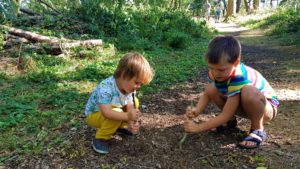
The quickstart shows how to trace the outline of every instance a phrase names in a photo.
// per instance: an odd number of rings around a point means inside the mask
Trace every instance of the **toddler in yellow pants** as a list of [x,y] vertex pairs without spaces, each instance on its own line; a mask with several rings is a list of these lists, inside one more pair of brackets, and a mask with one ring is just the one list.
[[146,59],[140,53],[128,53],[119,61],[118,66],[114,73],[114,75],[102,81],[93,91],[86,105],[85,111],[86,121],[90,126],[97,128],[96,134],[92,144],[93,149],[97,152],[103,154],[108,153],[109,149],[108,145],[112,135],[118,130],[125,132],[128,134],[133,133],[137,133],[139,129],[139,124],[133,122],[139,117],[140,113],[138,109],[138,100],[134,96],[135,91],[143,84],[149,84],[154,75],[152,68]]

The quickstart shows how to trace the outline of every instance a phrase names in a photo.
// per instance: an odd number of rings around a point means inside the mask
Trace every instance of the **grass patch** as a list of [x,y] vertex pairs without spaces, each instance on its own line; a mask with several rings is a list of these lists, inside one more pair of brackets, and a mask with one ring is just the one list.
[[299,45],[300,43],[300,11],[298,10],[296,11],[290,8],[286,7],[282,7],[277,10],[274,14],[264,19],[260,20],[250,20],[242,24],[244,26],[251,27],[249,28],[255,29],[259,28],[263,29],[267,29],[266,34],[277,39],[277,42],[282,43],[280,44],[285,46],[292,45]]

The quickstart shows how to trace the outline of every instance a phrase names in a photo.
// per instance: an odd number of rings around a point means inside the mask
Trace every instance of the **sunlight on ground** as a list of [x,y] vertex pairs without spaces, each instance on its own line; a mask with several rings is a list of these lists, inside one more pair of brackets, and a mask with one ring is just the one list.
[[[240,25],[233,22],[229,22],[229,23],[222,22],[216,23],[214,18],[213,18],[209,21],[209,25],[214,28],[220,32],[227,33],[240,32],[249,30],[249,28],[240,26]],[[236,16],[234,20],[237,20],[234,22],[243,23],[244,23],[250,20],[258,21],[268,17],[271,16],[272,12],[267,12],[267,14],[264,10],[263,13],[259,12],[255,13],[257,14],[247,15],[240,15]],[[263,36],[260,34],[258,35],[254,34],[251,36]],[[220,21],[224,20],[224,18],[221,18]],[[246,36],[250,36],[252,35],[248,35]]]
[[142,122],[142,126],[146,127],[147,128],[165,128],[170,127],[184,123],[183,122],[183,117],[182,115],[178,115],[168,114],[162,115],[157,112],[158,113],[152,114],[142,114],[141,118]]
[[236,32],[245,31],[249,29],[245,27],[240,27],[240,26],[234,23],[216,23],[212,22],[211,24],[214,28],[220,32],[224,32],[227,33],[232,32]]
[[237,17],[237,21],[240,23],[244,23],[250,20],[259,21],[257,20],[262,20],[272,15],[273,14],[272,10],[267,12],[264,10],[260,11],[255,14],[249,15],[238,15]]
[[[183,122],[184,118],[183,115],[175,115],[170,113],[162,115],[161,112],[157,112],[153,113],[142,113],[141,118],[141,125],[146,128],[161,128],[161,129],[170,127],[178,125],[182,125],[184,121]],[[193,120],[197,123],[207,121],[211,118],[215,116],[212,115],[204,114],[202,114]]]
[[277,95],[279,100],[283,101],[292,100],[297,101],[295,100],[300,100],[300,89],[291,90],[289,89],[274,89]]

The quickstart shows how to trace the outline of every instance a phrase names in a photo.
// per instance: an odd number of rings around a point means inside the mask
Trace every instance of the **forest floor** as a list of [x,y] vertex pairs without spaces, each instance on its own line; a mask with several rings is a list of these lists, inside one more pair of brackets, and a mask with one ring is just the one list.
[[[196,103],[202,90],[207,83],[205,69],[199,71],[197,77],[183,84],[174,86],[169,90],[143,97],[141,101],[142,121],[142,128],[140,134],[132,137],[125,137],[115,136],[110,147],[110,153],[106,155],[100,155],[91,150],[91,143],[95,130],[86,125],[82,128],[66,132],[71,141],[70,146],[63,149],[58,149],[50,154],[46,152],[38,156],[25,158],[22,162],[7,161],[5,167],[10,168],[40,168],[44,169],[53,168],[128,168],[132,169],[143,168],[231,168],[240,168],[244,169],[262,167],[273,169],[290,168],[300,168],[300,113],[300,72],[299,68],[300,62],[300,48],[296,46],[285,46],[279,43],[274,39],[264,36],[264,32],[260,30],[251,30],[241,29],[237,25],[219,23],[214,25],[219,30],[236,36],[241,40],[243,59],[244,63],[260,71],[269,81],[278,94],[281,103],[279,109],[277,117],[269,124],[265,126],[269,138],[257,149],[251,150],[240,149],[235,144],[244,137],[238,129],[221,134],[212,131],[196,134],[189,134],[179,150],[179,142],[184,134],[183,125],[183,114],[187,106]],[[207,120],[220,112],[215,106],[210,105],[200,117],[201,120]],[[245,131],[249,131],[249,121],[245,119],[238,119],[238,128]]]

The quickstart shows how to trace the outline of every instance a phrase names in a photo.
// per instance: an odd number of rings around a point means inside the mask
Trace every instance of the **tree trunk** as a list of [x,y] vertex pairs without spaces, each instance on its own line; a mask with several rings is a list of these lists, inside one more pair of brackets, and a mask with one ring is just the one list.
[[223,15],[224,17],[226,12],[227,14],[227,5],[226,0],[222,0],[222,1],[224,5]]
[[242,0],[237,0],[236,3],[236,13],[239,13],[241,5]]
[[234,11],[235,5],[235,0],[228,0],[227,11],[226,18],[225,16],[226,19],[224,20],[228,20],[229,17],[234,15],[235,13],[235,9]]
[[247,13],[249,13],[250,10],[249,5],[247,0],[244,0],[244,2],[245,8]]
[[256,11],[259,7],[260,0],[254,0],[253,3],[253,9]]

